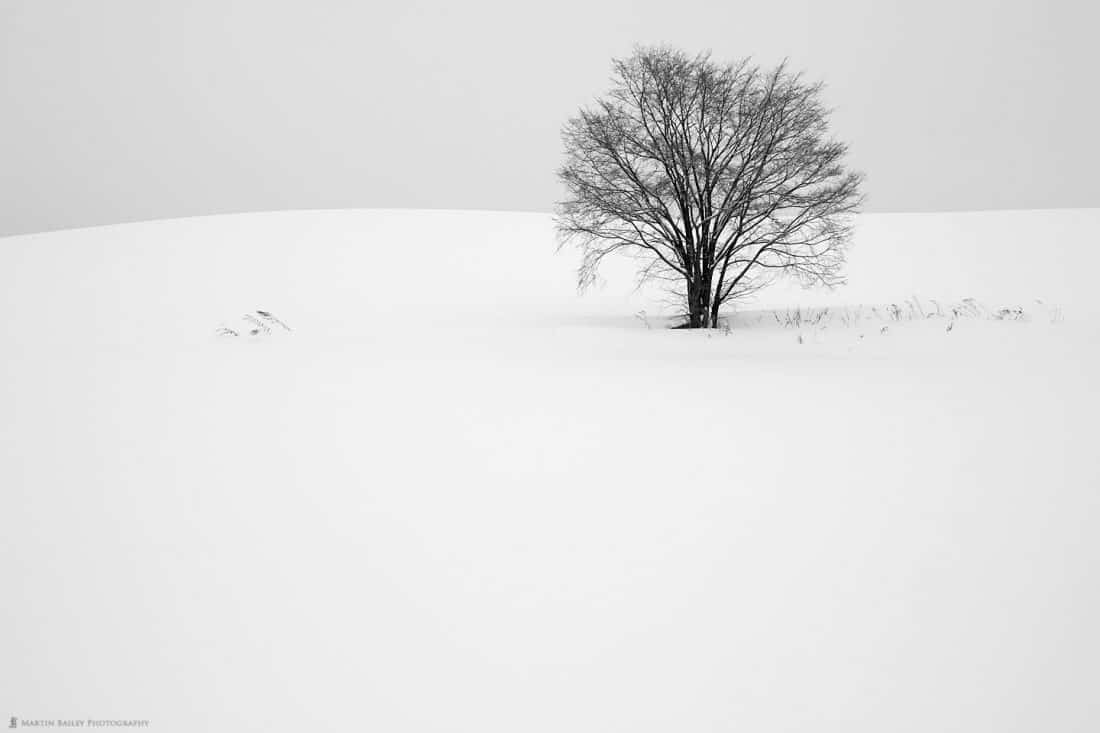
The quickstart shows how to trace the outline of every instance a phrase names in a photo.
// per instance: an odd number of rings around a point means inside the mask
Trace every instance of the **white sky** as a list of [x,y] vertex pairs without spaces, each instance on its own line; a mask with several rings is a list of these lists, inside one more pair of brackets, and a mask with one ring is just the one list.
[[1100,57],[1094,39],[1100,12],[1085,2],[832,0],[774,3],[565,0],[558,2],[279,2],[275,0],[0,0],[0,235],[153,218],[282,208],[407,207],[549,210],[561,194],[554,176],[561,152],[558,130],[565,119],[607,87],[610,57],[628,54],[633,44],[663,42],[729,59],[747,54],[767,65],[789,56],[794,66],[827,82],[836,135],[851,143],[853,164],[867,173],[868,211],[901,211],[1100,206],[1097,73]]

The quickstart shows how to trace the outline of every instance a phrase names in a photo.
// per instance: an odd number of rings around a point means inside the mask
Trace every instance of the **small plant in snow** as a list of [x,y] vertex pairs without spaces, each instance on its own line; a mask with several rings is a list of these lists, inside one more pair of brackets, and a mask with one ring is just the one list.
[[1024,316],[1024,312],[1022,308],[1018,307],[1013,308],[1001,308],[996,311],[993,316],[997,320],[1022,320]]
[[251,325],[255,327],[248,331],[250,335],[255,336],[261,333],[267,334],[271,334],[271,329],[265,322],[250,314],[245,314],[242,318]]
[[924,310],[920,302],[915,294],[912,298],[912,302],[915,309],[920,315],[922,319],[927,317]]
[[981,305],[973,298],[968,297],[963,299],[959,311],[969,316],[977,317],[982,315],[983,309]]
[[[951,333],[957,321],[964,319],[1026,321],[1031,320],[1033,314],[1018,306],[991,308],[970,297],[955,302],[946,302],[930,299],[927,305],[915,295],[903,301],[882,306],[862,305],[856,306],[808,308],[804,311],[799,307],[773,308],[761,312],[746,323],[760,325],[769,315],[780,328],[799,330],[805,343],[807,329],[816,341],[830,325],[839,324],[844,327],[871,328],[870,321],[885,335],[889,325],[938,319],[950,322],[945,324],[946,332]],[[1036,304],[1045,310],[1052,324],[1062,319],[1061,309],[1054,308],[1039,300],[1034,300]]]
[[222,324],[215,332],[218,336],[227,337],[240,337],[243,333],[253,337],[272,334],[274,325],[287,332],[292,330],[286,323],[268,311],[258,310],[241,315],[242,327],[235,328]]
[[262,318],[271,323],[279,326],[289,333],[292,329],[281,320],[269,312],[262,310],[257,310],[256,313]]

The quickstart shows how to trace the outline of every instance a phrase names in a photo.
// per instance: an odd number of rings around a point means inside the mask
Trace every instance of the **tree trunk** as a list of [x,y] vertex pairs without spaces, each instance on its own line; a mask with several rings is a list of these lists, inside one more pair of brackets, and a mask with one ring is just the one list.
[[705,326],[705,314],[701,312],[698,306],[698,298],[697,294],[693,294],[689,299],[688,327],[692,329],[701,328]]
[[688,278],[687,283],[688,329],[716,327],[716,316],[712,318],[711,289],[711,273],[704,272],[695,278]]
[[699,315],[696,308],[697,298],[697,282],[690,276],[685,277],[687,314],[688,320],[685,327],[692,329],[699,327]]
[[711,298],[710,277],[709,273],[705,273],[701,280],[699,287],[699,305],[698,307],[700,315],[701,327],[706,328],[710,327],[710,304]]

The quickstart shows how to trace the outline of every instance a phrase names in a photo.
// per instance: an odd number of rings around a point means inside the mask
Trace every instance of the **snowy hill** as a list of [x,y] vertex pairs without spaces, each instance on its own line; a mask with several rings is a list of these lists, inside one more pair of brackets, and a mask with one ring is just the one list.
[[[865,216],[860,223],[845,290],[824,294],[778,287],[734,317],[730,334],[664,330],[658,293],[633,290],[629,262],[612,266],[600,292],[576,295],[573,252],[556,253],[549,217],[537,214],[389,211],[288,212],[176,220],[0,239],[0,514],[5,520],[0,576],[8,595],[0,628],[0,706],[21,718],[148,718],[151,730],[622,731],[1093,731],[1100,723],[1090,665],[1100,652],[1100,588],[1093,579],[1100,542],[1100,466],[1093,449],[1100,336],[1091,286],[1100,210]],[[247,335],[256,309],[272,313],[294,330]],[[959,316],[931,313],[933,300],[948,311],[967,297],[981,306]]]
[[[469,321],[472,316],[487,317],[486,323],[575,322],[579,319],[628,318],[639,308],[660,309],[657,293],[633,293],[632,265],[624,259],[606,268],[607,287],[579,298],[574,287],[575,254],[570,251],[556,252],[550,216],[538,214],[443,211],[366,210],[263,213],[163,221],[0,239],[0,334],[8,344],[12,338],[138,342],[162,339],[175,344],[206,337],[218,322],[254,308],[272,308],[299,322],[301,334],[337,334],[344,339],[378,327],[422,328],[433,322]],[[908,298],[956,300],[971,296],[991,305],[1031,305],[1037,297],[1057,304],[1069,315],[1091,313],[1096,304],[1090,277],[1100,256],[1093,244],[1100,229],[1100,209],[917,215],[865,215],[860,222],[848,269],[849,286],[831,294],[780,286],[759,296],[763,305],[889,303]]]

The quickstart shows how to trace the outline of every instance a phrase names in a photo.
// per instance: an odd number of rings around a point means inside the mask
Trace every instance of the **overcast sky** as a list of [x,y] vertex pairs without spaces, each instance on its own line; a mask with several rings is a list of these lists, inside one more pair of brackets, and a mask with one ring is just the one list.
[[767,66],[789,57],[793,65],[826,82],[835,135],[851,144],[851,162],[867,174],[868,211],[905,211],[1099,206],[1100,53],[1094,38],[1100,14],[1090,2],[1022,0],[856,0],[752,2],[585,0],[527,3],[514,0],[351,2],[255,0],[0,0],[0,235],[155,218],[290,208],[413,207],[549,211],[562,193],[553,175],[561,156],[561,122],[608,87],[611,57],[627,55],[634,44],[668,43],[692,52],[710,49],[719,60],[748,56]]

